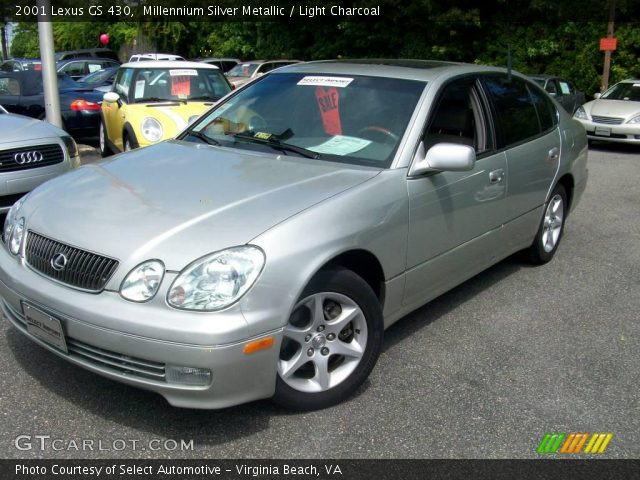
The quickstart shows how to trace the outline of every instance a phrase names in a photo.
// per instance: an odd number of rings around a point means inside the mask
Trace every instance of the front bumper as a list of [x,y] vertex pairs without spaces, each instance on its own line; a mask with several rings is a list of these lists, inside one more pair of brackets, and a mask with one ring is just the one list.
[[[111,328],[111,325],[126,325],[126,316],[137,309],[140,317],[150,314],[145,304],[134,304],[123,314],[120,296],[111,291],[93,295],[71,289],[53,282],[32,271],[21,262],[10,256],[4,247],[0,245],[0,308],[5,317],[24,335],[67,361],[117,381],[160,393],[173,406],[189,408],[222,408],[272,396],[275,388],[276,368],[282,333],[281,329],[241,341],[215,344],[184,343],[184,335],[211,341],[212,337],[201,332],[203,321],[185,321],[185,312],[175,311],[175,323],[182,326],[181,336],[174,341],[138,334]],[[28,332],[23,310],[23,301],[60,320],[68,348],[68,354],[41,340]],[[204,386],[193,386],[168,382],[165,372],[169,364],[211,370],[211,382]],[[247,342],[265,336],[275,336],[274,347],[247,355],[242,351]],[[77,309],[73,297],[91,297],[96,306],[94,315]],[[112,324],[105,320],[105,309],[114,317]],[[68,307],[61,303],[61,298],[67,299]],[[114,303],[111,308],[105,306],[110,302]]]
[[588,120],[576,119],[583,125],[586,131],[588,139],[612,142],[634,144],[640,144],[640,124],[621,124],[617,125],[598,123]]

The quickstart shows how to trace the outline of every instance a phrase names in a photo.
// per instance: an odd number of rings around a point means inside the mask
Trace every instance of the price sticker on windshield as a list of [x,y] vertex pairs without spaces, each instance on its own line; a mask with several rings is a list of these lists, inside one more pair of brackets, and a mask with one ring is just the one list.
[[344,88],[348,86],[354,79],[345,77],[337,77],[315,76],[306,76],[300,80],[296,85],[309,85],[316,86],[333,87]]
[[171,69],[170,71],[169,69],[170,76],[197,76],[198,74],[197,70],[193,69]]

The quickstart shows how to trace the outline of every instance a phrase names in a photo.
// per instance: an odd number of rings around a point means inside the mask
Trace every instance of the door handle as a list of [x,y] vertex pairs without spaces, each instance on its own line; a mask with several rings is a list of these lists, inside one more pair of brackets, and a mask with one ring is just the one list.
[[491,184],[493,184],[498,183],[502,181],[504,177],[504,171],[503,169],[499,169],[497,170],[491,171],[489,174],[489,179]]
[[557,147],[555,147],[550,150],[549,149],[547,160],[549,162],[555,162],[559,157],[559,148]]

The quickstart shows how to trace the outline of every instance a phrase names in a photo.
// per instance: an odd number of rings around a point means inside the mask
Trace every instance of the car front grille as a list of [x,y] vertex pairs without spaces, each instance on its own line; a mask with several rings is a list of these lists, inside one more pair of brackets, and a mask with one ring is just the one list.
[[609,124],[614,125],[618,125],[622,123],[624,119],[622,118],[615,117],[601,116],[597,116],[593,115],[592,119],[594,123]]
[[[64,284],[90,292],[97,292],[101,291],[118,267],[118,261],[114,259],[74,247],[51,239],[29,230],[27,235],[26,250],[25,254],[27,263],[35,270],[46,276]],[[58,262],[58,269],[54,269],[53,263],[53,256],[64,255],[66,262]]]
[[[83,363],[110,370],[122,375],[133,376],[160,382],[166,382],[165,364],[158,362],[142,359],[107,350],[88,344],[67,336],[66,341],[69,356]],[[12,307],[9,303],[1,299],[3,310],[25,331],[27,331],[27,324],[23,314]]]
[[48,166],[60,163],[64,160],[64,153],[62,147],[57,144],[49,144],[47,145],[40,145],[25,147],[14,148],[0,151],[0,172],[9,172]]

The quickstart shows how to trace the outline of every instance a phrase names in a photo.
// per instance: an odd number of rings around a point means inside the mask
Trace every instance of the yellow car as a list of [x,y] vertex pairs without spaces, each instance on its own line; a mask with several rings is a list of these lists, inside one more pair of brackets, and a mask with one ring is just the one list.
[[211,107],[218,100],[231,91],[232,87],[218,68],[208,64],[182,61],[147,61],[124,64],[119,68],[111,91],[104,95],[101,110],[101,121],[99,129],[100,149],[103,156],[153,144],[174,137],[190,123]]

